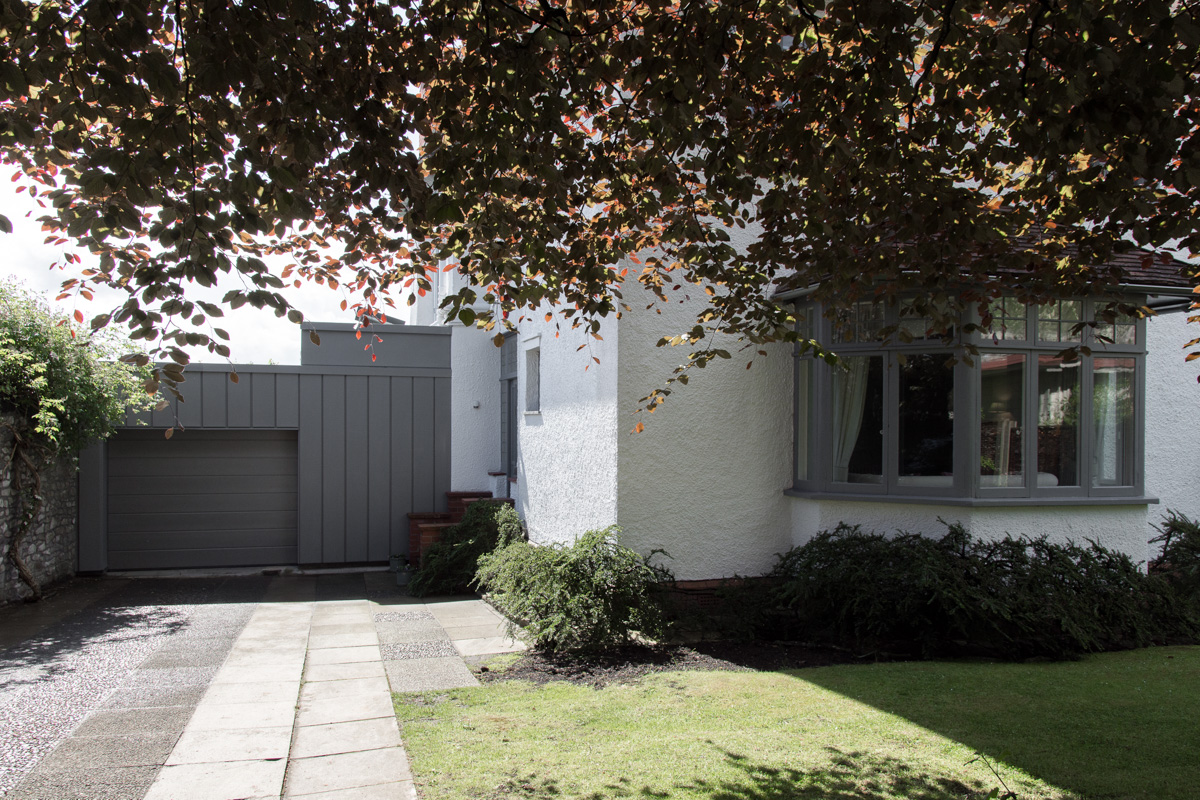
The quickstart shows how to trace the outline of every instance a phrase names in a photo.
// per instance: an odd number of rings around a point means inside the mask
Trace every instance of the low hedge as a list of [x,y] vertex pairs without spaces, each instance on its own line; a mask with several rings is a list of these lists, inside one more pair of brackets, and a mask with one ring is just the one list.
[[974,540],[961,525],[952,524],[940,539],[905,533],[886,536],[843,524],[782,555],[772,573],[771,604],[776,610],[775,623],[785,623],[789,637],[843,645],[859,652],[923,658],[970,655],[1014,659],[1075,657],[1082,653],[1138,647],[1162,642],[1195,641],[1200,632],[1195,607],[1165,577],[1145,573],[1125,555],[1090,542],[1085,546],[1050,543],[1046,538],[1010,537],[993,541]]

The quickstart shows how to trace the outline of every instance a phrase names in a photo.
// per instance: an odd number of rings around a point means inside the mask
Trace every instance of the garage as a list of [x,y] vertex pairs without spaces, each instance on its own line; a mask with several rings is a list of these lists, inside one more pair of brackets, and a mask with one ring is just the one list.
[[188,568],[295,564],[297,559],[297,443],[295,431],[182,431],[168,440],[160,431],[123,431],[108,444],[108,563],[110,569]]
[[170,396],[155,411],[127,417],[110,439],[94,444],[80,454],[78,571],[87,574],[132,570],[281,566],[338,566],[380,564],[408,551],[410,511],[444,511],[450,482],[451,329],[375,323],[366,351],[354,324],[304,324],[300,365],[196,364],[188,366],[181,397]]

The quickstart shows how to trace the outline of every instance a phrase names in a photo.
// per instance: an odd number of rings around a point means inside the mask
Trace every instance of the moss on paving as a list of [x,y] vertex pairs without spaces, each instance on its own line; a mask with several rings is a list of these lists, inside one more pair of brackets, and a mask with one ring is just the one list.
[[536,798],[709,798],[713,800],[806,800],[810,798],[941,800],[986,796],[1003,782],[1021,798],[1191,798],[1200,782],[1195,721],[1200,715],[1200,648],[1161,648],[1091,657],[1079,662],[1025,665],[932,662],[822,668],[780,673],[684,672],[657,674],[634,685],[615,685],[599,690],[561,682],[537,687],[516,681],[425,695],[396,695],[396,706],[404,740],[424,800],[488,800],[513,796]]

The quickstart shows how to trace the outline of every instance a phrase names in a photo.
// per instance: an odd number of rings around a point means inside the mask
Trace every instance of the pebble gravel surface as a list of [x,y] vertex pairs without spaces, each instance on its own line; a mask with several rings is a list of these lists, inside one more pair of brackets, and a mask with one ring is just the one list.
[[225,656],[268,587],[268,577],[246,577],[141,579],[50,625],[26,640],[0,651],[0,794],[5,800],[142,798]]

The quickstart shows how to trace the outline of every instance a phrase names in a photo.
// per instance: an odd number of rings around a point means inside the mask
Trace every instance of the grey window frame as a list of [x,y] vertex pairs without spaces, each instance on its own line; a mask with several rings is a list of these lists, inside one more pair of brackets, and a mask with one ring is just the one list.
[[519,364],[518,339],[515,332],[507,332],[501,347],[500,369],[501,415],[501,446],[502,468],[509,481],[517,479],[519,451],[519,427],[517,410],[519,407],[520,399],[517,389]]
[[[1145,425],[1146,320],[1137,319],[1134,344],[1105,343],[1091,326],[1084,326],[1078,342],[1040,342],[1037,335],[1038,305],[1026,306],[1026,339],[994,338],[980,331],[964,333],[960,324],[949,344],[936,338],[910,341],[835,341],[834,326],[815,304],[796,300],[797,317],[804,315],[813,340],[836,343],[832,347],[841,356],[882,356],[884,365],[883,454],[883,483],[876,484],[835,483],[832,479],[833,430],[821,422],[834,419],[831,404],[831,366],[802,352],[798,345],[794,351],[793,410],[794,431],[807,431],[807,452],[802,453],[793,434],[793,482],[788,494],[799,496],[838,497],[904,502],[926,501],[971,505],[1054,505],[1087,502],[1154,502],[1144,497]],[[899,358],[908,353],[961,353],[962,345],[975,345],[981,353],[1017,353],[1025,355],[1022,407],[1025,423],[1021,441],[1024,484],[1014,487],[983,487],[980,478],[980,409],[982,372],[979,359],[960,359],[954,367],[953,479],[949,488],[901,486],[899,482]],[[1092,350],[1081,354],[1079,427],[1077,441],[1078,486],[1037,487],[1038,355],[1054,355],[1073,345]],[[1095,486],[1093,399],[1094,387],[1094,358],[1129,357],[1134,360],[1134,430],[1131,486]],[[806,360],[811,364],[809,419],[800,419],[800,365]],[[1096,309],[1108,301],[1081,298],[1082,319],[1094,319]],[[884,325],[897,325],[899,318],[898,304],[884,308]],[[963,323],[980,323],[973,308],[964,315]],[[800,477],[800,459],[806,458],[807,478]],[[1125,301],[1140,305],[1146,298],[1128,297]]]

